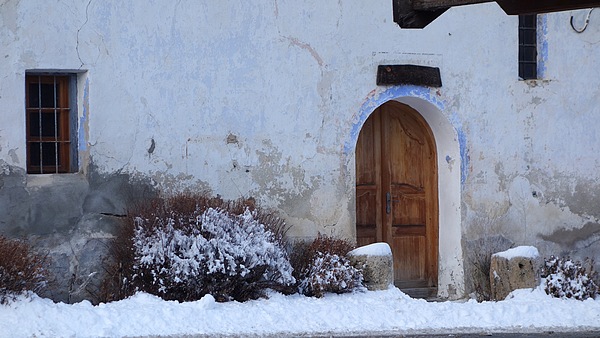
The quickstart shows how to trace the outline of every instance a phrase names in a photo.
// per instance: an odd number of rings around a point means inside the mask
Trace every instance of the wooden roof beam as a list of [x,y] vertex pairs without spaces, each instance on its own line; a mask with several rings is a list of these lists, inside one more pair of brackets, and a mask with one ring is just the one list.
[[[571,10],[582,9],[587,8],[600,7],[600,0],[495,0],[504,10],[509,15],[544,13]],[[494,0],[409,0],[412,4],[412,8],[417,11],[429,11],[447,8],[457,6],[476,4],[481,3],[494,2]]]
[[[493,0],[392,0],[393,6],[394,21],[402,28],[423,28],[443,13],[450,7],[483,3],[494,2]],[[600,7],[600,0],[496,0],[499,6],[509,15],[535,14],[562,11],[582,9],[587,8]]]
[[446,9],[450,7],[466,5],[482,3],[490,2],[494,2],[494,0],[412,0],[412,9],[417,10],[428,11],[440,9]]
[[505,12],[510,15],[536,14],[563,11],[600,7],[600,0],[498,0],[496,1]]

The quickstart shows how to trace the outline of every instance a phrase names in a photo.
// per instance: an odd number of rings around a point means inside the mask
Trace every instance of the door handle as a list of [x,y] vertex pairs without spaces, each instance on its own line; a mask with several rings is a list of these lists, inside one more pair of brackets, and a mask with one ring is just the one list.
[[392,200],[392,197],[390,192],[387,192],[386,195],[386,213],[389,214],[391,213],[391,207],[392,207],[391,203],[394,202],[400,202],[400,200]]
[[386,213],[389,214],[391,213],[391,194],[392,193],[388,192],[386,194]]

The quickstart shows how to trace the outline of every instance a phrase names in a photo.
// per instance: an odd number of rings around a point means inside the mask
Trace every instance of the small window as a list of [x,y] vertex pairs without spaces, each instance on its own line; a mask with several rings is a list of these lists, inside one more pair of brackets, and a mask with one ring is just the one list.
[[537,79],[537,15],[519,15],[519,77],[524,80],[531,79]]
[[75,97],[75,75],[55,74],[28,74],[26,76],[26,113],[27,157],[27,173],[34,174],[67,173],[77,171],[77,154],[75,133],[76,129],[76,114],[73,107],[77,106],[72,101]]

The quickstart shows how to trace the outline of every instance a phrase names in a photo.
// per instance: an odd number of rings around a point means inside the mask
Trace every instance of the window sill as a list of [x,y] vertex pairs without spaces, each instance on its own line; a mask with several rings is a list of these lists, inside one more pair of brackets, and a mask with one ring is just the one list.
[[77,172],[77,173],[46,174],[26,174],[26,186],[29,188],[36,188],[47,187],[55,185],[70,184],[83,182],[87,181],[86,177],[81,173]]

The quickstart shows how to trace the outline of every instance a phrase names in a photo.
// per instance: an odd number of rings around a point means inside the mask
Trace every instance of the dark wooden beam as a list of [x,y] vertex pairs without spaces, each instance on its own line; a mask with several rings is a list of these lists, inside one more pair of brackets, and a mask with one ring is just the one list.
[[536,14],[581,9],[587,8],[600,7],[600,0],[498,0],[496,1],[505,12],[510,15]]
[[489,2],[493,2],[495,0],[412,0],[412,8],[415,10],[433,10],[458,6],[474,4]]
[[[393,7],[394,21],[402,28],[423,28],[445,12],[450,7],[482,3],[495,2],[492,0],[393,0]],[[600,0],[495,0],[498,4],[507,14],[512,15],[535,14],[582,9],[587,8],[600,7]]]
[[413,9],[410,0],[392,0],[393,8],[393,15],[394,21],[402,28],[423,28],[433,21],[447,10],[447,8],[423,11]]
[[439,68],[415,65],[379,65],[377,71],[376,85],[398,85],[407,84],[420,86],[437,87],[442,87],[442,82]]

